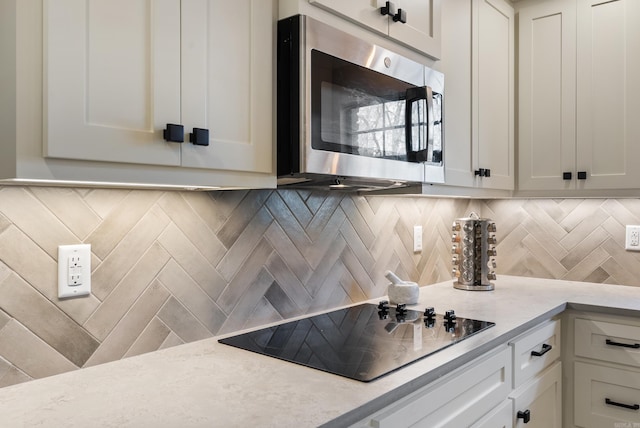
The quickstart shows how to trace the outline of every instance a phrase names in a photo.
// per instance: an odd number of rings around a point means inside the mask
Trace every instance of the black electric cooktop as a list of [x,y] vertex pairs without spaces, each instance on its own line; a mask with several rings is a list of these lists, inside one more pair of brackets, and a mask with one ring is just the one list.
[[386,302],[378,304],[363,304],[278,325],[219,340],[221,343],[365,382],[371,381],[410,363],[425,357],[495,325],[493,322],[482,321],[457,317],[453,311],[446,311],[445,315],[436,314],[432,307],[423,312],[407,309],[402,305],[393,307]]

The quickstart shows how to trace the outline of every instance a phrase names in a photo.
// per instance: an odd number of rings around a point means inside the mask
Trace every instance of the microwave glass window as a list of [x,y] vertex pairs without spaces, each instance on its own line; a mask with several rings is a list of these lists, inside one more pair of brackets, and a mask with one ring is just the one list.
[[362,156],[402,160],[407,160],[406,136],[406,91],[411,85],[369,69],[355,65],[323,53],[312,50],[312,147],[316,149],[355,154]]

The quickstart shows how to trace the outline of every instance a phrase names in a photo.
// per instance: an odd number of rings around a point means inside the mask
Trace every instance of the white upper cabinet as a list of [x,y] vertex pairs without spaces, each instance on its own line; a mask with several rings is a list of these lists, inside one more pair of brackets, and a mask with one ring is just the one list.
[[640,155],[640,83],[640,2],[636,0],[619,0],[605,1],[579,0],[577,6],[577,170],[586,172],[586,180],[579,182],[578,187],[587,189],[640,188],[640,169],[636,163]]
[[462,2],[445,2],[442,13],[443,19],[443,53],[439,68],[444,72],[446,81],[445,102],[445,181],[449,185],[487,189],[510,190],[514,189],[514,11],[509,2],[502,0],[470,0]]
[[[560,189],[574,187],[577,178],[575,162],[575,77],[576,73],[575,26],[575,0],[548,0],[544,2],[524,2],[518,14],[519,20],[519,132],[518,138],[519,156],[519,190],[544,189]],[[563,181],[563,173],[567,173],[567,179]]]
[[[197,178],[194,184],[217,185],[224,171],[264,174],[264,187],[273,187],[275,180],[273,169],[273,117],[275,0],[237,0],[233,2],[214,0],[159,0],[151,2],[142,0],[45,0],[43,9],[44,97],[44,154],[46,158],[174,167],[184,170],[217,171],[218,176]],[[164,132],[168,124],[183,125],[177,136],[183,143],[166,141]],[[234,175],[225,185],[257,187],[243,182],[243,175]],[[192,134],[198,134],[199,138],[192,142]]]
[[587,0],[550,0],[546,1],[521,2],[519,12],[519,191],[568,191],[571,195],[579,191],[634,188],[640,188],[640,169],[633,164],[635,159],[640,159],[640,124],[637,118],[640,114],[640,102],[632,94],[640,93],[640,30],[636,27],[640,14],[640,2],[633,0],[594,1]]
[[[440,47],[441,29],[440,25],[441,4],[442,0],[394,0],[390,2],[379,0],[307,0],[312,4],[321,7],[383,34],[408,47],[426,54],[435,59],[440,58],[441,46]],[[386,12],[386,14],[381,13],[381,9]]]

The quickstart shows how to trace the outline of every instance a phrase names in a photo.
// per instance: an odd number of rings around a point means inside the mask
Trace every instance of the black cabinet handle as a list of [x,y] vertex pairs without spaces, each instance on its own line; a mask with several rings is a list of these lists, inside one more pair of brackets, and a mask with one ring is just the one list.
[[541,351],[531,351],[531,355],[534,356],[538,357],[542,356],[546,353],[550,351],[552,348],[552,346],[547,344],[543,344],[542,347]]
[[523,419],[523,421],[525,424],[529,422],[530,420],[530,410],[527,410],[523,411],[518,411],[517,414],[517,419]]
[[400,22],[406,25],[407,19],[406,11],[400,8],[399,8],[396,14],[392,18],[394,22]]
[[490,169],[480,168],[479,169],[474,171],[475,176],[485,177],[489,177],[491,176]]
[[617,402],[613,401],[608,398],[605,398],[605,404],[620,407],[633,410],[638,410],[640,409],[640,405],[639,404],[635,404],[631,405]]
[[184,129],[183,125],[175,124],[167,124],[165,129],[163,133],[163,137],[165,141],[171,142],[175,142],[180,143],[184,142]]
[[190,134],[190,140],[194,145],[205,146],[209,146],[209,130],[201,128],[193,128],[193,133]]
[[586,180],[587,178],[587,172],[585,171],[578,171],[577,176],[578,180]]
[[609,339],[606,339],[606,344],[612,346],[624,347],[628,348],[639,349],[640,347],[640,343],[629,344],[625,343],[616,342]]
[[563,180],[571,180],[572,178],[572,172],[563,172]]
[[386,1],[384,6],[380,8],[380,11],[381,15],[385,15],[394,16],[396,15],[396,9],[394,3],[387,1]]

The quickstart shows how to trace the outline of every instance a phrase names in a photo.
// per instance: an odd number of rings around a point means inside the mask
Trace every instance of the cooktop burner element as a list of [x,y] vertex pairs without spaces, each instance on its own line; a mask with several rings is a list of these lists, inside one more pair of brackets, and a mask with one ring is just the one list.
[[377,304],[362,304],[294,321],[219,340],[221,343],[358,380],[368,382],[410,363],[436,352],[495,325],[494,323],[458,317],[453,310],[446,311],[444,315],[436,314],[434,308],[426,308],[423,312],[407,309],[405,305],[390,306],[385,300]]

